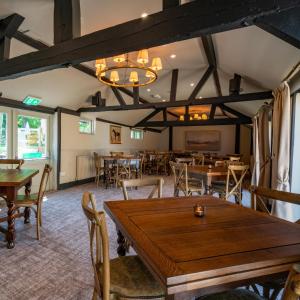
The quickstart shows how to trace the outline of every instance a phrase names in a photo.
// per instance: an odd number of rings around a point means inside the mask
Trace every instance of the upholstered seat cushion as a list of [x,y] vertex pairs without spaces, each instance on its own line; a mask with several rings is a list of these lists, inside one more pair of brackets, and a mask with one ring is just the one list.
[[197,299],[198,300],[264,300],[264,298],[260,296],[255,293],[245,289],[235,289],[237,290],[233,290],[225,292],[203,296]]
[[128,297],[140,297],[159,298],[164,297],[164,291],[160,285],[155,279],[142,262],[138,256],[127,256],[114,259],[110,261],[111,292],[119,295],[125,298]]

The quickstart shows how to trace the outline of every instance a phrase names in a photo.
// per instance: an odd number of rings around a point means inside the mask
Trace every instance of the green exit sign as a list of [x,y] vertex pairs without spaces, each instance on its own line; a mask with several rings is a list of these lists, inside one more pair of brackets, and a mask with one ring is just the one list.
[[23,101],[24,104],[32,106],[36,106],[40,104],[42,100],[36,97],[31,96],[27,96]]

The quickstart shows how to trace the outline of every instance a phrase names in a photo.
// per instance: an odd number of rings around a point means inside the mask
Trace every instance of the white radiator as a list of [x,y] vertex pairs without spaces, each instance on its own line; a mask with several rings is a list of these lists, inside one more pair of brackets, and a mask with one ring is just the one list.
[[74,179],[79,180],[89,178],[94,176],[94,172],[93,159],[90,155],[80,155],[76,156],[76,178]]

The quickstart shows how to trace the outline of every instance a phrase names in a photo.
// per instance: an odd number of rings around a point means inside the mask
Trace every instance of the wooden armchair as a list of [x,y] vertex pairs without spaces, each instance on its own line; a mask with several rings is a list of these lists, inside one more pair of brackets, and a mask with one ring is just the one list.
[[192,196],[193,193],[198,193],[196,194],[202,195],[204,192],[203,182],[199,180],[191,178],[188,177],[187,167],[187,163],[180,163],[170,162],[170,166],[174,176],[174,196],[177,197],[179,196],[179,192],[181,191],[183,192],[185,196]]
[[47,185],[50,173],[52,169],[51,165],[46,164],[43,172],[40,184],[39,190],[37,194],[23,195],[18,195],[16,201],[15,205],[15,209],[24,208],[29,208],[33,210],[34,210],[36,216],[37,234],[37,238],[39,241],[40,237],[40,228],[42,225],[42,205],[43,199]]
[[127,256],[115,258],[110,260],[109,251],[109,240],[104,212],[96,210],[96,205],[93,193],[85,192],[82,199],[82,208],[87,220],[90,239],[90,251],[94,275],[94,287],[93,300],[100,299],[104,300],[117,299],[164,299],[164,291],[144,265],[138,256]]
[[121,184],[124,197],[125,200],[129,200],[128,192],[127,188],[132,187],[137,188],[135,187],[140,187],[153,186],[153,188],[147,198],[150,199],[157,193],[157,197],[160,198],[162,197],[162,189],[164,181],[162,177],[158,177],[156,178],[134,179],[126,180],[121,180]]
[[[198,300],[265,300],[266,298],[259,295],[246,289],[237,289],[221,293],[213,294],[205,296],[198,298]],[[285,283],[284,290],[281,300],[299,300],[300,294],[300,264],[294,264],[291,269],[288,277]],[[278,294],[277,294],[275,298],[271,297],[270,299],[275,300]]]
[[[289,192],[279,191],[261,187],[252,186],[250,187],[251,195],[251,206],[253,209],[261,211],[271,215],[272,204],[271,206],[270,203],[277,200],[298,205],[300,205],[300,194],[291,193]],[[262,286],[263,290],[263,295],[270,299],[275,300],[280,292],[284,287],[285,283],[284,280],[274,280],[269,282],[261,283],[256,284]],[[298,273],[300,273],[300,265],[295,267]],[[258,292],[259,288],[258,290],[255,286],[253,288]],[[299,282],[298,293],[300,288],[300,283]],[[296,223],[300,223],[300,219]],[[282,298],[285,299],[290,299],[288,298]],[[292,299],[297,299],[295,298],[289,298]]]

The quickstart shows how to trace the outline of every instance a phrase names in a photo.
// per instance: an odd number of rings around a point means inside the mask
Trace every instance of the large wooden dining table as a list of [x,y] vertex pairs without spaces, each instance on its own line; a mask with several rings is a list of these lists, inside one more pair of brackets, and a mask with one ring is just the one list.
[[206,194],[211,194],[212,192],[212,182],[213,178],[220,178],[225,179],[226,175],[227,177],[227,171],[228,173],[227,167],[218,167],[206,165],[197,165],[193,166],[187,166],[187,170],[190,178],[191,177],[192,177],[200,179],[204,179],[205,183],[205,190]]
[[[293,263],[300,261],[300,225],[292,223],[210,196],[196,197],[162,198],[161,199],[116,201],[109,201],[104,204],[105,209],[115,223],[122,236],[126,238],[140,257],[146,266],[165,289],[168,299],[190,299],[191,296],[200,295],[248,284],[272,277],[281,276],[287,272]],[[205,216],[201,218],[194,216],[193,207],[196,203],[205,206]],[[126,249],[127,242],[119,236],[119,254],[124,254],[120,248]]]
[[[9,249],[14,248],[15,244],[15,219],[17,215],[15,212],[15,204],[17,193],[19,189],[25,186],[25,193],[30,194],[31,189],[32,179],[35,175],[39,173],[39,170],[33,169],[20,169],[22,170],[14,169],[0,169],[0,194],[5,195],[6,199],[7,209],[8,207],[6,221],[7,219],[7,230],[1,227],[0,230],[5,232],[6,236],[7,246]],[[25,222],[29,222],[29,209],[25,209]]]

